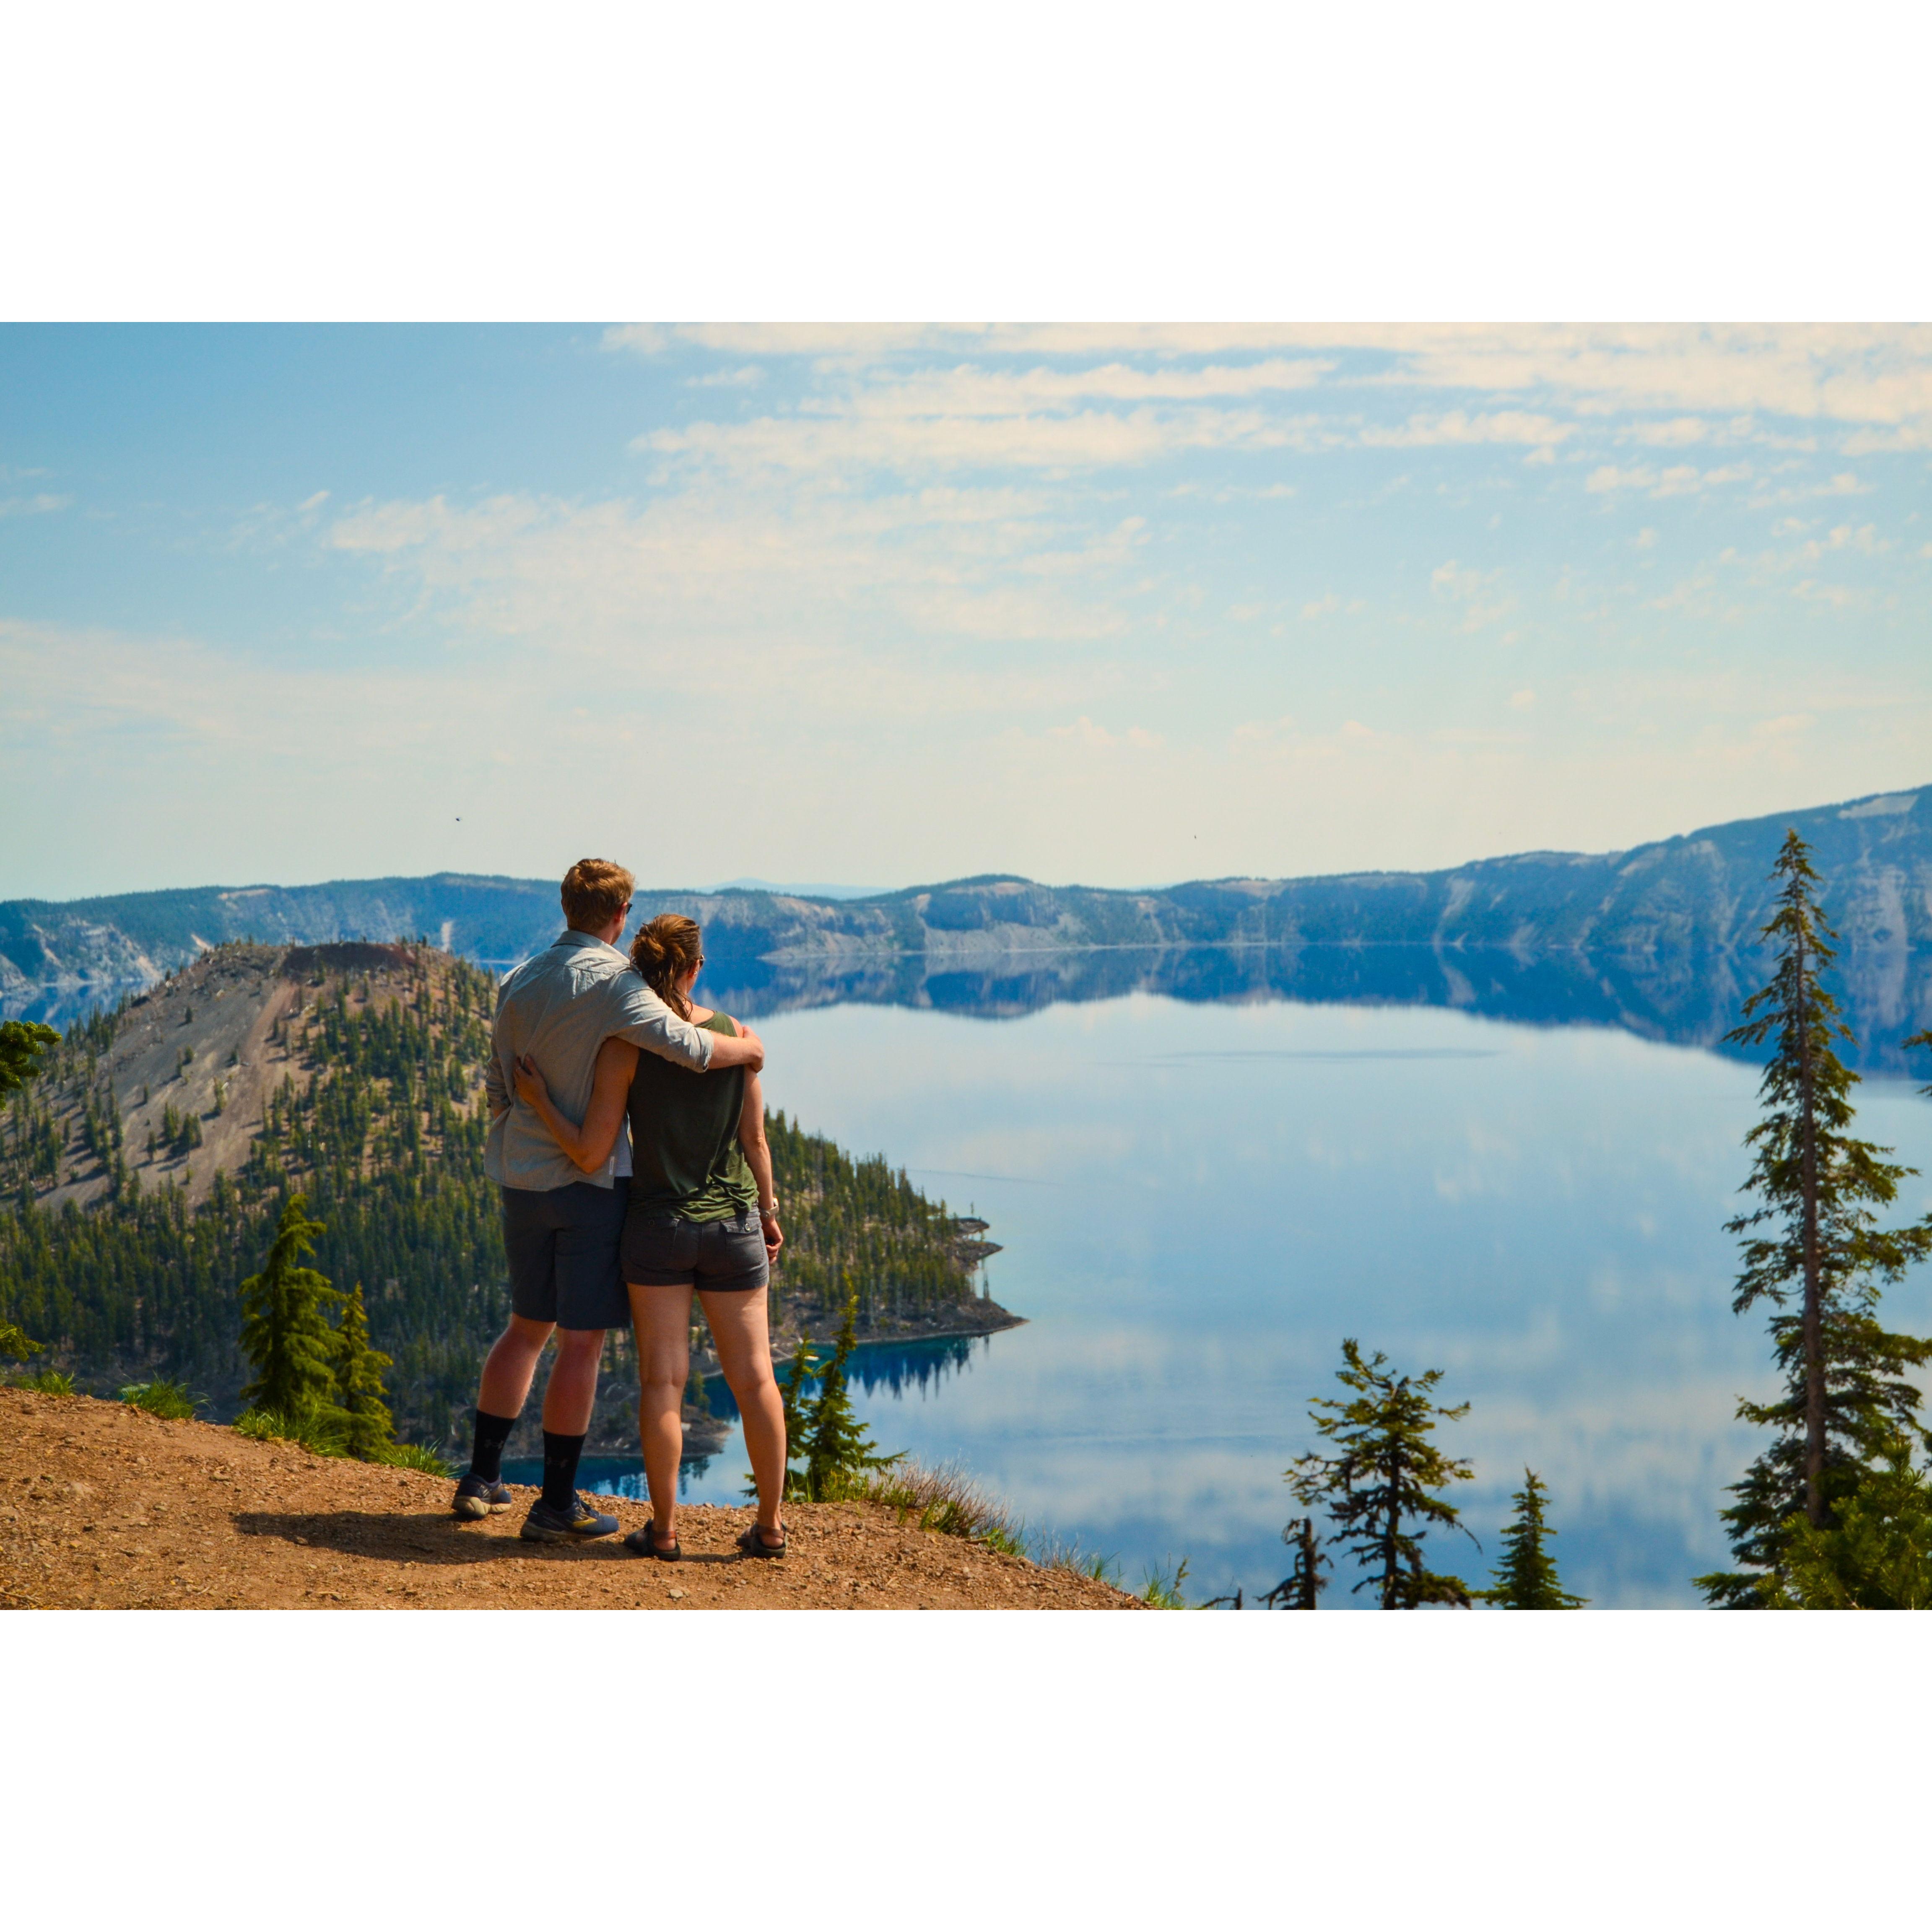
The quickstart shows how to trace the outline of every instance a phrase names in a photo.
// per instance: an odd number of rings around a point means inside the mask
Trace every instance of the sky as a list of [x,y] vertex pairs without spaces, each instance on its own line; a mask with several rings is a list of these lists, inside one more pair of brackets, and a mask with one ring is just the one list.
[[992,871],[1106,886],[1443,865],[1516,850],[1612,850],[1704,825],[1932,779],[1932,328],[1412,325],[0,327],[0,898],[460,871],[546,877],[596,854],[665,887],[748,877],[892,887]]

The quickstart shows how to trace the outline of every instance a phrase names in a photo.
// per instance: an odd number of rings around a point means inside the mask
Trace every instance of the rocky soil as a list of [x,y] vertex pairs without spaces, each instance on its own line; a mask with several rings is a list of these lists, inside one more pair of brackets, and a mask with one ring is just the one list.
[[[450,1482],[417,1472],[315,1456],[291,1444],[254,1442],[213,1424],[162,1421],[121,1403],[0,1388],[0,1608],[1136,1609],[1138,1600],[1109,1586],[919,1529],[877,1504],[799,1505],[788,1511],[791,1551],[782,1562],[741,1558],[732,1545],[752,1517],[748,1510],[693,1506],[678,1514],[684,1560],[670,1564],[631,1556],[617,1538],[567,1549],[521,1541],[515,1532],[534,1491],[519,1491],[514,1510],[476,1524],[449,1515]],[[611,1498],[602,1503],[630,1530],[649,1519],[648,1505]]]

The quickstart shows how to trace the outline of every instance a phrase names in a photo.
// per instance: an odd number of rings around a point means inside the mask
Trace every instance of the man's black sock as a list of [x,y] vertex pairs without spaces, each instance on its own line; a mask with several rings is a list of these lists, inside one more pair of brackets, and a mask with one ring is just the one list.
[[500,1481],[503,1449],[518,1418],[505,1418],[477,1409],[472,1450],[469,1473],[480,1480],[490,1482]]
[[586,1438],[584,1435],[560,1435],[546,1430],[543,1432],[544,1457],[543,1502],[556,1509],[568,1510],[572,1506],[578,1465]]

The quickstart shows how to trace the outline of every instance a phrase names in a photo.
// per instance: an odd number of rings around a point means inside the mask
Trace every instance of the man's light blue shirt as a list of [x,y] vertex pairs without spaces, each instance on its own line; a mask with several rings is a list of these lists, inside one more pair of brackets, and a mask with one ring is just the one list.
[[527,1054],[542,1072],[554,1104],[572,1120],[581,1122],[589,1108],[598,1050],[614,1034],[701,1074],[708,1066],[716,1036],[680,1018],[633,969],[624,953],[589,934],[567,929],[551,946],[522,964],[506,978],[500,991],[485,1084],[493,1118],[486,1144],[486,1173],[500,1186],[544,1192],[580,1182],[610,1187],[628,1148],[620,1128],[619,1147],[599,1173],[586,1174],[564,1154],[534,1110],[516,1097],[515,1059]]

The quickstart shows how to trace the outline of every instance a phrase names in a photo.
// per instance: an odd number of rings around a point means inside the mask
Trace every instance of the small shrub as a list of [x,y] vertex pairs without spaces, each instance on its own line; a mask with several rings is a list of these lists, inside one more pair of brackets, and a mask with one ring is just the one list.
[[182,1383],[163,1378],[123,1387],[118,1392],[119,1400],[165,1420],[192,1419],[202,1399],[192,1395]]
[[388,1446],[376,1460],[386,1466],[422,1471],[443,1478],[456,1474],[454,1467],[435,1450],[414,1444],[395,1444]]

